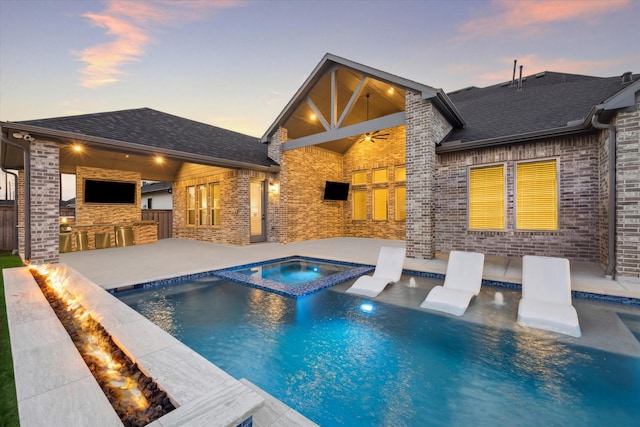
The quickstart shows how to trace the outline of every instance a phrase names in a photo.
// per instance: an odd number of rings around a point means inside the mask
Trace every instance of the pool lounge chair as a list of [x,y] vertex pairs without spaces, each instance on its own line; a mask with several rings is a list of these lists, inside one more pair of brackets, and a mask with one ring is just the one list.
[[522,271],[522,297],[519,303],[517,321],[522,326],[542,329],[577,337],[581,337],[581,332],[576,310],[572,305],[571,294],[570,265],[568,259],[537,256],[524,256]]
[[375,297],[379,295],[389,283],[397,282],[401,278],[406,251],[406,248],[385,247],[381,247],[373,276],[366,275],[359,277],[356,281],[346,292],[357,294],[369,297]]
[[472,298],[480,293],[484,263],[484,254],[473,252],[450,251],[444,284],[433,288],[419,307],[440,311],[458,316],[460,316],[464,314]]

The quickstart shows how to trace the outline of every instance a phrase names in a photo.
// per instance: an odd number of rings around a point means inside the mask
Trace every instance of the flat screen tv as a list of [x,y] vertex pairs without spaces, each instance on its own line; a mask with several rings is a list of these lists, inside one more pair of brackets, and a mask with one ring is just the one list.
[[84,184],[84,203],[91,203],[120,204],[135,204],[136,200],[136,182],[111,181],[99,180],[85,179]]
[[330,181],[326,181],[324,193],[324,200],[334,200],[345,201],[348,199],[349,183],[336,182]]

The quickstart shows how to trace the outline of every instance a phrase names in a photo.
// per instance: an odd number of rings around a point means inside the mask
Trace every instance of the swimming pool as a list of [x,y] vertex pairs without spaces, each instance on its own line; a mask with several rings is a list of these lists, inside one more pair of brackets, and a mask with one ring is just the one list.
[[562,343],[531,334],[473,324],[449,317],[390,305],[328,290],[294,299],[210,277],[187,283],[116,293],[119,298],[236,378],[246,378],[322,426],[507,425],[606,425],[635,426],[640,413],[640,359]]
[[374,270],[373,266],[346,262],[325,260],[316,258],[297,256],[291,256],[283,258],[230,268],[211,272],[213,275],[260,289],[264,289],[293,298],[297,298],[314,293],[321,290],[360,276]]

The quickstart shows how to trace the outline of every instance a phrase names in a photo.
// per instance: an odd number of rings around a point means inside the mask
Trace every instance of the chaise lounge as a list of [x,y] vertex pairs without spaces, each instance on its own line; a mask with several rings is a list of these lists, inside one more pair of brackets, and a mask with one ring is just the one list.
[[484,254],[480,253],[470,252],[452,251],[449,255],[449,259],[446,272],[444,285],[433,288],[419,307],[443,312],[454,315],[459,316],[464,314],[469,304],[471,299],[479,294],[481,287],[484,263]]
[[359,277],[356,281],[346,292],[370,297],[375,297],[379,295],[389,283],[397,282],[401,278],[405,258],[406,248],[381,247],[376,266],[372,277],[367,275]]
[[577,337],[582,336],[576,310],[572,305],[571,294],[570,265],[568,259],[536,256],[523,256],[522,296],[518,309],[517,322],[522,326],[547,330]]

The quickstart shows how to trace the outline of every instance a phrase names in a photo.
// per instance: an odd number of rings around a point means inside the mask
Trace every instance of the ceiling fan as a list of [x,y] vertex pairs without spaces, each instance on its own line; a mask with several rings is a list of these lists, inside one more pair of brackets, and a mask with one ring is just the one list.
[[[378,130],[377,131],[367,132],[363,134],[357,139],[356,143],[361,143],[364,141],[374,143],[381,140],[387,140],[390,134],[387,130]],[[369,119],[369,100],[370,94],[366,94],[366,121],[370,120]]]

